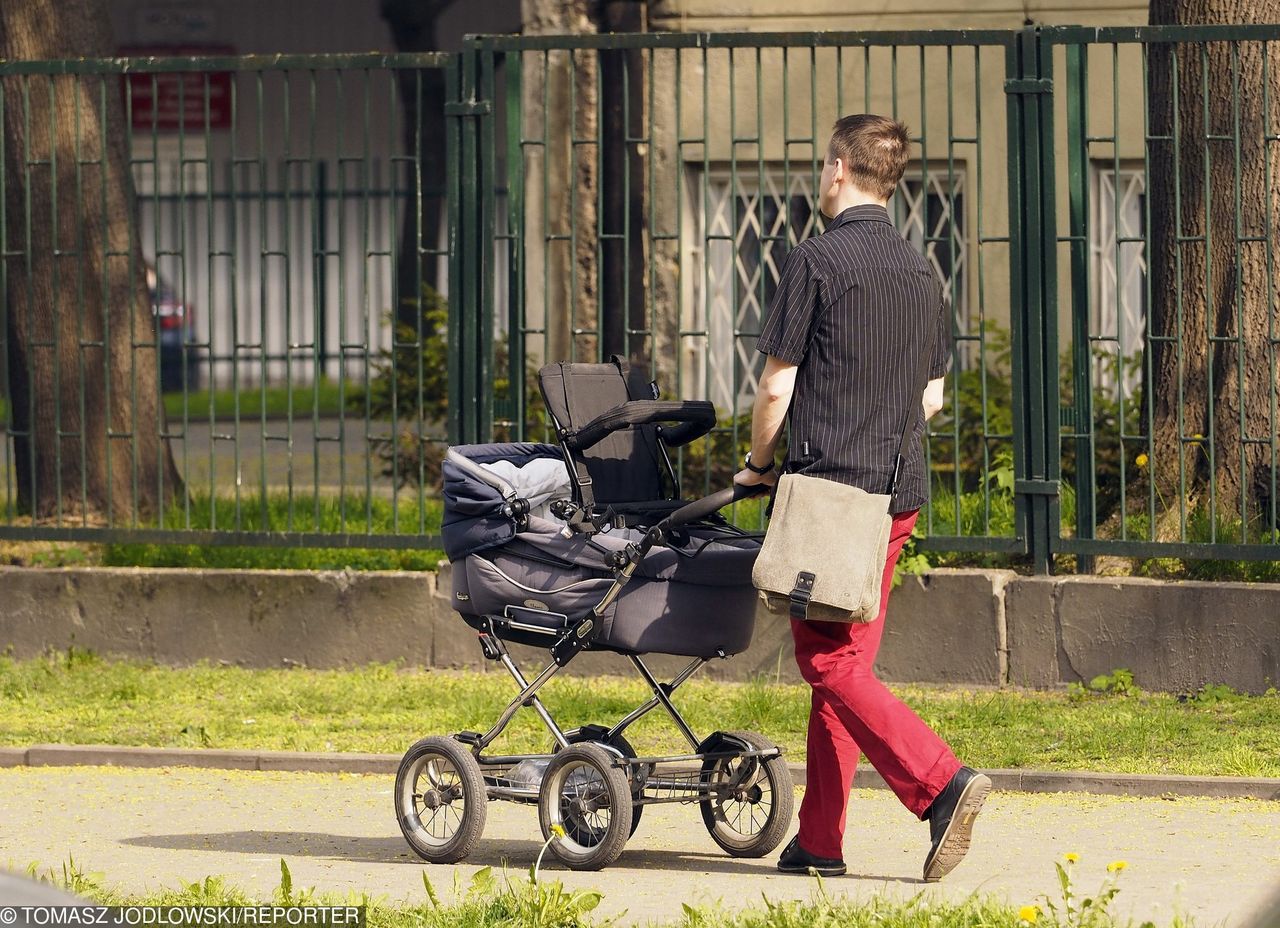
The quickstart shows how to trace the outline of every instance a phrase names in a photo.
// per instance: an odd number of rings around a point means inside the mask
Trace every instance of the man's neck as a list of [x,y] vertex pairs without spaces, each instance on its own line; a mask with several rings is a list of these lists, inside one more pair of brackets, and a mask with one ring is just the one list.
[[878,198],[873,195],[857,189],[851,188],[841,191],[836,200],[835,216],[850,208],[865,205],[874,205],[887,209],[888,200]]

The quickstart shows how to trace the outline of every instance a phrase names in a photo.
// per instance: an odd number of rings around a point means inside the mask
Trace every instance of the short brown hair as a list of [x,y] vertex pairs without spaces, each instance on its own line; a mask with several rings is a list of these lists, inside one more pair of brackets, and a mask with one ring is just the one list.
[[909,159],[910,137],[906,126],[899,121],[875,114],[858,114],[841,117],[834,124],[827,157],[833,163],[837,158],[843,161],[852,181],[857,187],[886,199],[892,195],[903,175]]

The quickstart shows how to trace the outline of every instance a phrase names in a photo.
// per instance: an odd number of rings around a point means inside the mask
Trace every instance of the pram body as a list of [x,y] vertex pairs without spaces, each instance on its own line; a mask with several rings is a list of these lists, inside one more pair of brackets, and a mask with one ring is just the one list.
[[[465,858],[481,835],[488,799],[537,803],[543,834],[560,860],[577,869],[598,869],[617,859],[647,803],[698,802],[711,837],[732,854],[758,857],[777,847],[789,822],[793,799],[791,778],[778,748],[760,734],[719,732],[697,737],[672,702],[671,694],[709,660],[730,658],[751,644],[757,596],[749,577],[761,540],[720,519],[717,510],[748,493],[737,486],[691,503],[675,499],[675,473],[666,451],[706,433],[716,422],[710,404],[636,398],[641,391],[657,393],[616,358],[608,365],[561,364],[542,369],[539,379],[560,444],[506,443],[451,448],[444,463],[444,544],[452,565],[454,610],[476,632],[485,657],[505,664],[520,690],[490,731],[424,738],[407,751],[397,776],[396,803],[399,825],[413,849],[430,862],[451,862]],[[612,726],[582,724],[566,732],[536,696],[539,689],[583,649],[623,655],[647,682],[654,696]],[[661,705],[692,748],[684,755],[638,758],[623,734],[628,726]],[[493,756],[484,752],[523,705],[538,712],[555,742],[550,755]],[[551,662],[531,681],[526,680],[506,647],[507,642],[546,648]],[[682,655],[692,660],[672,681],[659,683],[643,659],[648,654]]]
[[[484,487],[471,467],[504,462],[528,466],[542,461],[563,467],[559,450],[552,445],[478,445],[451,450],[445,464],[445,495],[452,511],[444,530],[447,552],[453,564],[454,609],[478,631],[487,615],[505,616],[512,611],[505,639],[539,647],[564,629],[563,622],[592,610],[616,580],[611,559],[644,540],[644,529],[625,526],[598,534],[565,533],[565,523],[531,514],[519,532],[507,533],[512,521],[503,515],[504,499],[490,500],[488,511],[459,520],[457,500],[482,496]],[[687,528],[681,543],[652,548],[617,597],[600,615],[602,626],[587,648],[630,654],[656,653],[707,658],[741,653],[750,643],[754,625],[756,592],[751,585],[751,569],[759,549],[759,540],[713,525],[695,525]],[[714,621],[695,621],[697,616],[712,616]]]

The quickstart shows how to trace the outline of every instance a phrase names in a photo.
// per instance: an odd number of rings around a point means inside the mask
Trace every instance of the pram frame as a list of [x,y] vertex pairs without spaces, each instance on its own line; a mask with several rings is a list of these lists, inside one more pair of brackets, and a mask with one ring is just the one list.
[[[653,696],[606,730],[601,726],[598,740],[617,755],[615,766],[627,769],[629,778],[648,767],[653,774],[661,764],[702,763],[749,758],[767,759],[781,755],[780,749],[705,750],[724,743],[724,734],[718,731],[706,739],[699,739],[672,700],[670,695],[712,659],[696,657],[666,684],[659,681],[640,655],[626,655],[653,692]],[[531,682],[527,680],[494,627],[494,617],[484,617],[479,635],[485,658],[500,661],[521,690],[505,708],[494,725],[487,733],[463,732],[453,737],[469,746],[481,768],[506,768],[527,760],[551,760],[555,754],[531,754],[484,756],[483,751],[503,733],[521,707],[531,708],[538,715],[561,750],[574,743],[569,736],[583,730],[579,728],[566,734],[537,695],[539,690],[562,670],[564,665],[553,660]],[[693,753],[629,758],[609,745],[631,725],[661,705],[692,748]],[[633,797],[633,805],[697,802],[729,794],[738,786],[733,780],[712,785],[703,769],[697,780],[645,775],[643,788]],[[537,787],[522,788],[497,782],[505,778],[492,774],[484,775],[489,798],[530,803],[538,801]]]

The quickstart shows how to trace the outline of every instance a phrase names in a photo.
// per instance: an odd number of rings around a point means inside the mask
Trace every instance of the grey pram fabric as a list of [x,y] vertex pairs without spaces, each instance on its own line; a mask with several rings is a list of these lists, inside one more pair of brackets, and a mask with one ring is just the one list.
[[[484,467],[506,461],[520,467],[536,460],[562,459],[560,449],[547,444],[514,443],[453,447],[444,464],[445,508],[443,531],[446,553],[453,564],[453,606],[467,622],[478,629],[481,616],[494,615],[509,618],[508,640],[549,648],[558,632],[585,616],[601,601],[617,577],[611,556],[644,537],[639,526],[588,535],[569,532],[563,522],[531,516],[513,520],[510,511],[519,491]],[[702,657],[737,654],[749,646],[754,626],[756,596],[750,574],[761,540],[725,525],[693,525],[649,552],[621,594],[602,616],[603,627],[589,648],[641,654],[656,653]]]

